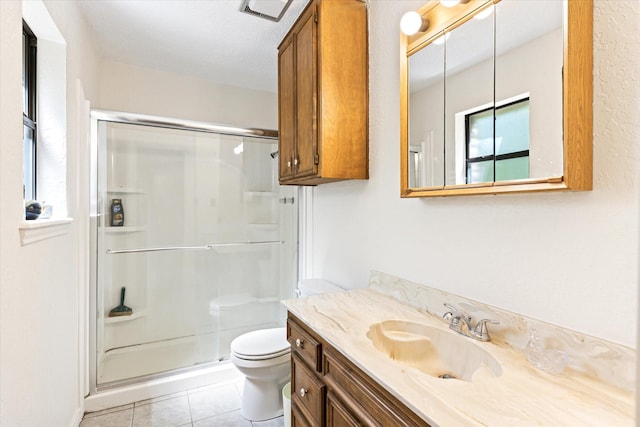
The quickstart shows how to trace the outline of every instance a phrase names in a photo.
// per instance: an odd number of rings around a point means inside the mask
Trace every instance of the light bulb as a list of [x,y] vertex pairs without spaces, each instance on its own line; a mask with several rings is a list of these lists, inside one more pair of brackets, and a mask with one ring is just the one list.
[[418,32],[423,25],[423,21],[422,17],[419,13],[414,11],[406,12],[401,19],[400,26],[403,33],[407,35],[412,35]]
[[440,3],[445,7],[451,8],[459,4],[460,2],[460,0],[440,0]]

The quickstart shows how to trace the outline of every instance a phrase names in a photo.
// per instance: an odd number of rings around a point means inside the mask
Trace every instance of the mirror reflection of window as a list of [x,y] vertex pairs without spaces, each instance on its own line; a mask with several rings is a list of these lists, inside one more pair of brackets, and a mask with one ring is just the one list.
[[[499,181],[525,179],[529,178],[529,143],[530,139],[529,120],[529,97],[507,102],[494,108],[487,108],[465,114],[466,152],[466,184]],[[495,115],[495,141],[494,138],[494,113]]]
[[[536,179],[563,176],[563,108],[562,104],[564,51],[563,14],[564,1],[550,0],[523,1],[513,0],[502,0],[496,6],[496,56],[495,60],[496,100],[512,99],[518,94],[528,93],[530,99],[528,107],[531,126],[530,131],[530,145],[526,148],[530,150],[529,172],[527,178]],[[496,181],[517,179],[506,173],[505,178],[496,175]],[[515,151],[525,149],[516,147],[508,151]],[[516,164],[517,159],[503,165]],[[495,124],[498,133],[499,121]]]

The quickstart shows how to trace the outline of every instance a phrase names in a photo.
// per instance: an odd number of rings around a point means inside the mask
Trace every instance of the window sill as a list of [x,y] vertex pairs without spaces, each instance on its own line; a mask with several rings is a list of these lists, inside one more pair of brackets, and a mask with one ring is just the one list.
[[62,218],[60,219],[47,219],[24,221],[19,226],[21,245],[26,245],[65,234],[69,232],[70,226],[73,221],[73,218]]

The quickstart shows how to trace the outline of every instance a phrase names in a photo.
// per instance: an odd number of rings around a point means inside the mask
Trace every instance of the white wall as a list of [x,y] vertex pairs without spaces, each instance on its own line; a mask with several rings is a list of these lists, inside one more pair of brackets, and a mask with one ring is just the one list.
[[66,180],[66,212],[75,219],[67,234],[24,246],[20,245],[18,229],[24,214],[22,195],[22,148],[19,142],[22,138],[21,111],[21,41],[22,1],[0,1],[0,88],[2,95],[0,102],[0,237],[0,426],[69,426],[77,424],[82,414],[82,340],[85,320],[82,316],[83,256],[82,246],[87,236],[83,231],[86,201],[80,202],[85,190],[79,177],[83,166],[82,159],[85,141],[79,133],[79,112],[84,106],[82,88],[90,95],[97,95],[97,62],[91,47],[91,38],[74,2],[47,1],[46,6],[67,43],[67,76],[66,89],[67,103]]
[[415,2],[370,0],[370,180],[329,184],[315,188],[314,275],[353,287],[366,287],[370,269],[378,270],[625,345],[636,347],[636,321],[638,293],[639,182],[638,163],[640,156],[639,66],[640,42],[638,38],[640,15],[639,2],[595,0],[594,10],[594,188],[592,192],[533,194],[402,200],[399,196],[399,19]]
[[111,110],[147,114],[255,128],[277,129],[277,94],[268,92],[223,85],[201,79],[119,63],[107,61],[103,63],[102,98],[99,108]]

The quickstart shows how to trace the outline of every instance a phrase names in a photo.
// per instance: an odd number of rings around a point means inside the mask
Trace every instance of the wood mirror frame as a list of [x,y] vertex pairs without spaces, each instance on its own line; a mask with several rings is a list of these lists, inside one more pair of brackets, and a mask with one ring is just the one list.
[[593,0],[566,0],[564,19],[563,101],[563,176],[540,179],[529,179],[514,181],[500,181],[487,184],[447,185],[434,187],[416,188],[409,188],[409,93],[408,64],[410,56],[428,44],[446,29],[451,29],[463,22],[476,11],[489,3],[498,3],[500,0],[473,0],[450,9],[438,7],[438,0],[432,0],[417,11],[423,16],[427,16],[430,22],[430,26],[427,32],[409,36],[401,33],[400,78],[400,148],[401,198],[512,193],[521,192],[556,191],[568,190],[575,191],[591,190],[593,169],[592,116],[593,81],[592,73],[593,61],[592,37],[593,31]]

